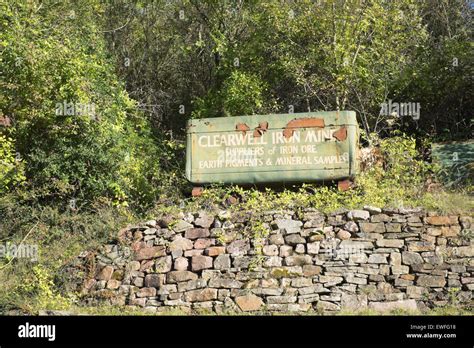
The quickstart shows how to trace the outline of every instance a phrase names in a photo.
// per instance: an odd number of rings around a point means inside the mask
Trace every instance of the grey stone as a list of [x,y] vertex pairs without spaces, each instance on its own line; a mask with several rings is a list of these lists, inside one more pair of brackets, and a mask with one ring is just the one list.
[[363,285],[367,284],[367,280],[366,278],[358,277],[353,274],[347,274],[345,277],[347,283],[349,283]]
[[167,274],[167,282],[170,283],[174,283],[191,280],[196,280],[198,277],[198,275],[189,271],[172,271]]
[[407,286],[406,295],[407,293],[408,298],[415,299],[422,299],[425,294],[427,293],[427,289],[425,287],[413,286]]
[[303,225],[304,224],[300,221],[296,220],[284,219],[276,219],[272,225],[273,225],[273,227],[278,229],[283,230],[287,233],[285,234],[291,234],[300,232]]
[[323,285],[329,287],[342,283],[343,281],[343,277],[338,276],[334,276],[322,275],[320,276],[319,277],[319,282],[325,284]]
[[248,268],[250,264],[251,260],[251,258],[247,256],[235,256],[233,260],[233,266],[237,268]]
[[236,240],[228,245],[227,248],[227,253],[234,255],[232,256],[239,255],[245,255],[250,248],[250,243],[246,240]]
[[401,261],[402,257],[400,253],[396,253],[394,252],[390,254],[390,264],[393,265],[397,266],[401,265]]
[[173,224],[172,229],[173,231],[177,232],[177,233],[186,231],[188,229],[193,228],[193,225],[183,220],[178,220]]
[[167,256],[165,257],[161,257],[156,259],[155,262],[155,269],[157,273],[166,273],[170,271],[171,271],[172,265],[172,258],[171,256]]
[[214,217],[211,216],[204,213],[202,213],[195,221],[194,223],[195,225],[200,227],[207,228],[211,227],[214,221]]
[[357,295],[347,294],[343,293],[341,297],[341,305],[342,309],[351,310],[351,311],[355,311],[363,309],[366,309],[368,305],[368,299],[366,294],[361,294]]
[[406,265],[411,265],[422,264],[423,262],[423,258],[418,253],[412,252],[402,252],[402,263]]
[[282,257],[287,257],[293,255],[293,247],[285,245],[281,245],[283,246],[280,246],[280,251],[279,256]]
[[441,276],[421,275],[417,279],[416,283],[418,286],[427,287],[444,287],[446,283],[446,279],[445,278]]
[[298,303],[313,303],[319,301],[319,294],[309,294],[307,295],[302,295],[298,296]]
[[267,288],[257,288],[251,290],[253,294],[257,295],[270,296],[279,296],[283,293],[283,289]]
[[264,267],[278,267],[282,266],[282,258],[278,256],[270,256],[272,257],[268,257],[264,262]]
[[[178,283],[178,287],[177,291],[182,292],[193,290],[201,288],[205,288],[207,285],[207,281],[206,279],[198,278],[198,279],[185,282]],[[177,290],[173,291],[171,292],[177,292],[175,291]]]
[[387,232],[390,233],[397,233],[401,232],[402,226],[402,224],[398,223],[386,223],[385,226]]
[[149,228],[144,231],[142,232],[146,235],[152,235],[156,233],[157,231],[157,229],[155,228]]
[[376,245],[380,247],[389,248],[401,248],[404,246],[404,242],[403,240],[395,239],[379,239],[376,241]]
[[297,297],[295,296],[268,296],[266,299],[268,304],[276,304],[295,303],[297,299]]
[[272,311],[293,312],[304,312],[308,311],[311,307],[311,303],[297,303],[299,304],[293,303],[289,303],[291,304],[270,304],[266,306],[267,310]]
[[307,250],[308,254],[310,254],[314,255],[319,253],[320,247],[320,242],[314,242],[312,243],[308,243],[307,246]]
[[220,270],[222,270],[231,268],[231,259],[229,255],[227,254],[222,254],[218,256],[217,256],[214,262],[214,268]]
[[308,220],[304,223],[304,228],[321,228],[324,226],[325,218],[324,216],[317,216],[313,218]]
[[172,252],[178,250],[182,250],[184,251],[189,250],[193,248],[193,243],[190,239],[184,238],[180,236],[176,236],[176,238],[171,242],[169,246],[169,250]]
[[273,244],[269,245],[267,245],[262,248],[262,251],[264,255],[269,256],[277,256],[279,253],[279,249],[277,245]]
[[171,255],[173,259],[175,259],[183,256],[183,250],[179,249],[177,250],[175,250],[171,251]]
[[408,266],[400,265],[393,265],[392,268],[392,274],[396,275],[407,274],[409,273],[409,268]]
[[344,240],[339,244],[339,248],[342,248],[350,250],[357,250],[359,251],[365,249],[373,249],[374,246],[372,242],[364,241],[348,240]]
[[474,257],[474,244],[473,244],[469,246],[462,246],[455,249],[455,254],[459,257]]
[[362,232],[367,233],[382,233],[386,232],[386,231],[384,223],[365,222],[361,222],[360,224],[359,222],[360,229]]
[[303,244],[297,244],[295,248],[295,253],[300,254],[304,254],[306,250],[305,245]]
[[374,215],[376,214],[380,214],[382,211],[382,209],[374,206],[365,205],[363,208],[365,210]]
[[269,244],[282,245],[284,244],[284,239],[282,234],[271,234],[269,238]]
[[326,288],[321,284],[315,284],[308,287],[300,288],[298,289],[298,293],[301,295],[305,295],[319,293],[330,293],[330,290]]
[[296,288],[302,288],[313,285],[313,283],[311,280],[311,278],[295,278],[291,280],[291,286],[295,287]]
[[362,210],[352,210],[347,213],[347,218],[350,220],[360,221],[361,220],[367,220],[370,218],[370,214],[368,211]]
[[241,288],[243,285],[243,283],[239,281],[234,279],[220,278],[209,279],[209,287],[218,288],[229,288],[227,289],[234,288]]
[[346,230],[350,232],[354,232],[354,233],[359,231],[359,228],[357,224],[353,221],[348,221],[348,222],[344,224],[344,230]]
[[379,264],[387,264],[387,254],[371,254],[368,259],[368,263]]
[[312,264],[312,260],[311,256],[307,255],[298,255],[296,256],[289,256],[284,259],[285,265],[288,266],[297,266],[308,265]]
[[324,311],[338,311],[340,310],[340,306],[334,303],[327,301],[318,301],[316,307],[317,310]]
[[284,240],[285,238],[286,243],[292,246],[294,246],[298,244],[306,243],[306,240],[299,234],[294,233],[296,234],[292,234],[285,236]]

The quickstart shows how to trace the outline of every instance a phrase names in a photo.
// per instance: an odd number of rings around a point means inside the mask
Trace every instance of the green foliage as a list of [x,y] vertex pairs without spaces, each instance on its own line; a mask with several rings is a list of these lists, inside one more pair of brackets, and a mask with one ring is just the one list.
[[55,285],[53,280],[53,276],[49,270],[40,265],[35,265],[32,269],[33,277],[21,285],[17,291],[24,293],[35,298],[34,309],[40,310],[48,309],[59,310],[68,309],[74,299],[71,297],[64,297],[55,290]]
[[9,260],[1,260],[0,271],[0,311],[12,309],[19,309],[27,313],[36,314],[38,310],[49,308],[54,309],[66,308],[75,302],[74,294],[68,293],[68,289],[64,287],[66,274],[61,271],[63,265],[76,258],[78,254],[85,250],[93,250],[106,242],[117,239],[117,232],[124,226],[130,223],[139,221],[138,217],[134,216],[125,209],[119,211],[107,204],[101,205],[97,203],[87,209],[79,212],[66,211],[60,206],[31,206],[12,194],[0,196],[0,244],[9,243],[18,244],[26,237],[24,243],[30,245],[38,245],[38,263],[33,263],[26,259],[17,258],[7,265]]
[[250,239],[252,243],[254,250],[255,254],[251,261],[249,265],[249,270],[251,271],[256,268],[261,266],[265,258],[263,255],[263,248],[265,241],[270,233],[269,226],[265,226],[261,221],[257,220],[252,220],[251,225],[251,234]]
[[22,160],[17,158],[14,152],[14,146],[12,140],[4,136],[0,135],[0,193],[4,193],[10,190],[25,181],[24,170],[24,165]]
[[[263,108],[264,102],[264,93],[265,87],[262,81],[255,75],[238,71],[232,71],[228,79],[226,79],[221,89],[216,93],[211,91],[208,97],[204,98],[198,98],[195,103],[195,109],[192,115],[194,118],[198,118],[224,116],[249,115],[258,113]],[[222,109],[222,114],[218,114]]]
[[376,165],[360,175],[357,179],[359,188],[365,199],[378,206],[383,206],[389,204],[399,207],[404,204],[411,205],[416,205],[425,193],[424,186],[425,181],[429,176],[432,171],[432,165],[422,160],[416,147],[416,140],[405,135],[396,133],[391,137],[380,140],[380,148],[385,160],[384,165]]
[[[3,51],[1,62],[5,72],[0,83],[1,88],[0,111],[13,119],[13,127],[3,130],[14,140],[16,148],[24,160],[29,196],[31,200],[50,201],[54,200],[66,202],[73,198],[85,205],[101,197],[108,198],[113,206],[124,207],[132,203],[133,208],[144,209],[157,199],[162,191],[158,183],[163,183],[162,167],[159,160],[167,145],[157,146],[146,117],[136,109],[136,103],[129,97],[122,84],[118,81],[105,51],[101,30],[103,7],[100,1],[87,0],[79,2],[64,2],[54,5],[50,4],[10,2],[1,4],[4,15],[0,22]],[[85,105],[90,112],[77,113],[77,105]],[[7,180],[21,180],[21,174]],[[163,164],[171,158],[168,153]],[[69,106],[75,104],[75,113]]]

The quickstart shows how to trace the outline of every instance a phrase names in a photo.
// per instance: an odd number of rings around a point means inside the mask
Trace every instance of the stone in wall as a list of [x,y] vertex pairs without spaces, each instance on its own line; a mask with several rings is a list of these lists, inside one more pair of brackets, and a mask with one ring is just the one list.
[[[342,310],[353,311],[371,309],[384,312],[396,309],[413,310],[449,303],[455,297],[459,306],[472,306],[474,285],[474,242],[463,233],[472,227],[472,216],[444,216],[419,209],[384,209],[368,206],[358,210],[343,210],[329,214],[323,214],[313,209],[298,211],[270,211],[254,217],[251,212],[234,212],[230,211],[183,213],[178,216],[165,216],[123,229],[119,233],[120,243],[106,245],[97,253],[82,253],[78,263],[93,268],[83,280],[81,291],[87,301],[108,301],[114,304],[140,307],[150,311],[157,311],[169,307],[176,307],[187,311],[203,309],[213,310],[217,313],[232,312],[305,312],[309,311],[333,313]],[[267,229],[268,236],[253,241],[248,234],[255,220]]]

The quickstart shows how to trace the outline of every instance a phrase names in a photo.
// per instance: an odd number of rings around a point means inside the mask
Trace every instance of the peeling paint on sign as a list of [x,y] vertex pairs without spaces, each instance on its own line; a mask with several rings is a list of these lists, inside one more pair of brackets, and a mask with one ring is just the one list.
[[336,139],[340,141],[344,141],[347,137],[347,131],[346,127],[343,126],[337,131],[333,133],[333,135]]
[[258,127],[256,127],[254,132],[253,135],[255,137],[259,137],[261,136],[267,131],[268,127],[268,122],[264,121],[262,122],[260,122]]
[[248,130],[249,132],[250,128],[247,124],[243,123],[238,123],[236,126],[236,130],[238,131],[242,131],[244,135]]
[[315,127],[320,128],[324,128],[325,124],[324,119],[318,118],[296,118],[288,122],[288,123],[283,131],[283,134],[285,138],[289,138],[293,135],[295,128],[310,128]]

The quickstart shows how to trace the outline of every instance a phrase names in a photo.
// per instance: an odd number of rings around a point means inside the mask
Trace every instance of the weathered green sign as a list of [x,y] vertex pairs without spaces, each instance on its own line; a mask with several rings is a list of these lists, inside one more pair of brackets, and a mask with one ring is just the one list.
[[196,185],[214,183],[248,184],[263,183],[308,182],[326,180],[339,180],[352,177],[359,171],[358,152],[359,131],[355,111],[342,111],[340,112],[320,112],[245,116],[218,118],[196,119],[188,121],[186,175],[187,179]]
[[454,186],[472,183],[474,176],[474,141],[470,141],[462,142],[440,143],[432,145],[432,153],[433,161],[440,166],[440,171],[439,176],[444,184],[447,186]]

